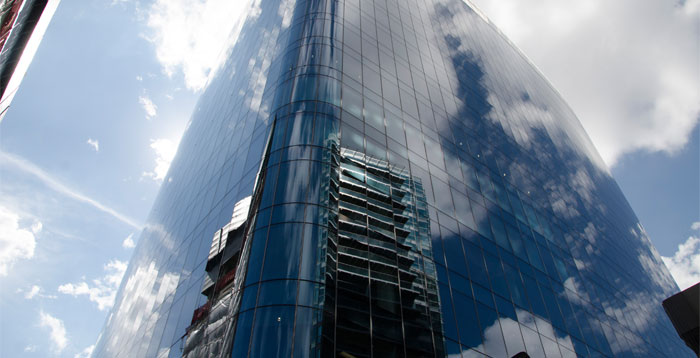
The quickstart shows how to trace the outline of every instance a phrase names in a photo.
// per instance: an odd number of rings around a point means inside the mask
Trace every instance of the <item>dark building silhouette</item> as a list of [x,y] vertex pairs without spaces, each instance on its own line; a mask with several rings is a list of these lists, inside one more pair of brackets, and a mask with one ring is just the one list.
[[694,351],[696,355],[700,356],[700,282],[670,297],[663,301],[663,305],[664,309],[671,320],[678,334],[686,344],[690,348]]
[[661,308],[661,301],[678,289],[611,175],[569,107],[530,62],[470,5],[458,0],[261,0],[247,19],[235,44],[228,48],[197,105],[147,223],[93,355],[97,357],[565,357],[691,357]]

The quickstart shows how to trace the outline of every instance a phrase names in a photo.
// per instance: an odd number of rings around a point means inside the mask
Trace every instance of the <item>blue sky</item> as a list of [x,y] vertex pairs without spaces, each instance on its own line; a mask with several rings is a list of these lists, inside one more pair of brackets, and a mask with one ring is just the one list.
[[[217,54],[244,3],[224,0],[89,0],[61,2],[9,111],[0,124],[0,357],[87,357],[110,308],[114,294],[185,125]],[[659,251],[666,259],[680,284],[700,279],[700,238],[700,216],[700,165],[698,45],[700,1],[687,1],[673,5],[662,1],[581,2],[572,0],[483,0],[474,2],[516,43],[554,84],[578,114]]]

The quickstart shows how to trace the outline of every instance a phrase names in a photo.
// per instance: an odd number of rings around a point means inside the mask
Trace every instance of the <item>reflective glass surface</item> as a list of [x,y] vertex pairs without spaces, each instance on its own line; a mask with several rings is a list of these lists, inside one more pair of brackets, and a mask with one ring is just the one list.
[[[531,357],[691,357],[661,309],[661,300],[678,290],[666,268],[572,111],[532,64],[477,11],[460,0],[262,0],[249,15],[236,42],[225,53],[198,104],[156,202],[95,351],[95,357],[296,357],[343,356],[366,357],[510,357],[525,350]],[[241,202],[247,203],[243,224],[233,225]]]

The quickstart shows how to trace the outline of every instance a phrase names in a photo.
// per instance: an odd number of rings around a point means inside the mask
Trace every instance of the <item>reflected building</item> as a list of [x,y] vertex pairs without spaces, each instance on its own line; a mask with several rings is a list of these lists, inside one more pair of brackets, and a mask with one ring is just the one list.
[[0,122],[4,117],[32,59],[60,0],[0,0]]
[[573,113],[558,94],[526,58],[472,6],[459,0],[263,0],[253,3],[239,36],[226,50],[197,105],[151,213],[94,353],[98,357],[510,357],[520,354],[535,357],[691,357],[661,308],[661,300],[678,290],[655,249]]
[[208,300],[193,312],[191,321],[186,333],[183,351],[183,357],[201,357],[220,356],[226,344],[227,329],[231,326],[234,317],[232,310],[235,299],[233,287],[247,227],[251,198],[248,196],[235,204],[231,220],[222,228],[214,233],[205,269],[206,273],[202,287],[201,293]]
[[[330,209],[326,228],[305,227],[311,232],[306,237],[317,236],[314,257],[321,258],[308,268],[316,279],[325,283],[324,287],[310,286],[310,282],[292,282],[276,279],[249,286],[244,296],[238,298],[236,293],[242,291],[234,283],[236,272],[246,266],[238,264],[246,232],[251,196],[235,204],[232,220],[214,234],[208,258],[202,293],[208,300],[195,310],[187,331],[183,351],[183,357],[219,356],[230,347],[235,313],[244,318],[254,313],[256,295],[262,292],[294,294],[295,288],[304,299],[296,303],[316,308],[316,319],[311,322],[318,332],[308,342],[310,356],[335,355],[358,357],[383,356],[441,356],[445,353],[442,344],[433,344],[443,340],[436,272],[432,259],[428,207],[420,180],[413,180],[406,168],[397,168],[384,161],[370,158],[362,153],[345,149],[338,151],[336,139],[325,161],[332,164],[314,175],[322,175],[321,203]],[[269,219],[266,214],[257,218],[256,229]],[[285,225],[276,224],[280,230]]]
[[323,339],[324,357],[333,355],[358,357],[443,356],[441,319],[436,274],[430,242],[430,222],[425,194],[419,179],[412,179],[407,168],[398,168],[385,161],[372,158],[356,151],[341,149],[339,171],[337,179],[338,205],[337,234],[329,237],[327,254],[326,295],[324,304]]

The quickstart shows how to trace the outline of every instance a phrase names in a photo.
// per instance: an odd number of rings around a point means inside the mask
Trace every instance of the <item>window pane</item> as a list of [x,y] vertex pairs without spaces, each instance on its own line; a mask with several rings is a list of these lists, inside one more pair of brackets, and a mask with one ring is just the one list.
[[304,202],[308,182],[309,172],[309,161],[292,161],[290,162],[283,162],[280,166],[279,178],[274,201],[275,204],[284,203]]
[[244,312],[239,315],[237,324],[233,349],[231,357],[247,357],[248,350],[251,333],[251,329],[253,321],[253,311],[247,311],[249,312]]
[[260,286],[260,291],[257,306],[263,306],[275,304],[295,304],[297,293],[297,280],[277,280],[273,281],[263,282]]
[[301,224],[283,224],[270,226],[270,232],[266,252],[262,280],[276,279],[281,278],[295,278],[298,276],[299,264],[299,258],[301,243]]
[[256,314],[250,350],[250,357],[290,357],[291,351],[294,321],[294,306],[271,306],[257,309]]
[[298,307],[296,315],[296,328],[294,334],[294,350],[293,357],[298,358],[317,357],[319,353],[321,337],[321,331],[319,327],[321,323],[321,313],[322,311],[310,308]]
[[470,297],[459,293],[455,293],[455,308],[459,329],[461,344],[470,347],[477,347],[482,344],[482,339],[478,322],[474,306],[474,300]]
[[249,284],[254,283],[259,281],[262,264],[264,255],[264,251],[266,244],[268,229],[256,230],[252,238],[252,243],[248,263],[248,267],[246,279],[246,283]]
[[323,269],[325,265],[325,260],[322,258],[325,252],[326,242],[326,229],[320,226],[307,224],[304,229],[303,246],[300,273],[299,278],[301,279],[321,282],[323,279]]

